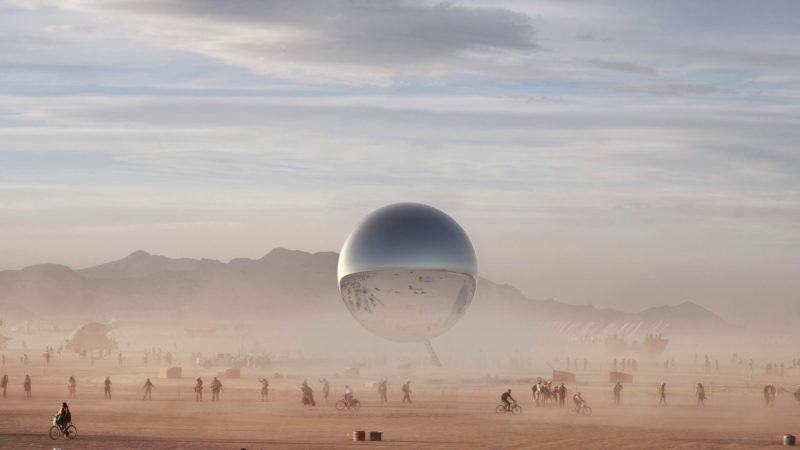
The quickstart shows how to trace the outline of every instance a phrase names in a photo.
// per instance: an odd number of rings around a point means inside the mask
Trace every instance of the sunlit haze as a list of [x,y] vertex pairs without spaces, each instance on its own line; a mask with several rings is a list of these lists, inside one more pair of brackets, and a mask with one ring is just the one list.
[[476,247],[482,276],[518,287],[529,297],[637,311],[645,307],[693,300],[740,324],[765,304],[779,312],[797,303],[800,290],[800,161],[798,157],[800,79],[800,6],[795,2],[607,2],[379,2],[231,1],[220,11],[208,0],[172,0],[152,2],[13,0],[0,3],[0,269],[16,269],[46,261],[81,268],[117,259],[139,249],[166,256],[220,259],[257,258],[275,247],[336,252],[359,219],[376,208],[398,201],[423,202],[444,210],[463,225]]

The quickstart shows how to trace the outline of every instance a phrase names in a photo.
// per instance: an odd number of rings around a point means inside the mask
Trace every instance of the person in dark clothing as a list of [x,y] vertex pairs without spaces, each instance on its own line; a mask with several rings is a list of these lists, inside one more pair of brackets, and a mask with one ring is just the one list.
[[501,400],[507,410],[511,409],[511,401],[517,401],[512,397],[511,393],[511,389],[509,389],[505,392],[501,394]]
[[59,428],[62,433],[65,431],[66,427],[71,421],[71,413],[68,406],[66,402],[62,402],[62,406],[59,410],[56,415],[55,423]]

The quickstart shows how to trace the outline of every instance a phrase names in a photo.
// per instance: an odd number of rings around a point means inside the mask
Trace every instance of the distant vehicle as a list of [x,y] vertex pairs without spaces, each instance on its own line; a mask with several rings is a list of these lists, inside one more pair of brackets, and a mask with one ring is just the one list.
[[237,367],[237,359],[232,355],[228,353],[219,353],[207,358],[199,357],[198,358],[197,364],[205,368],[209,368],[215,366]]

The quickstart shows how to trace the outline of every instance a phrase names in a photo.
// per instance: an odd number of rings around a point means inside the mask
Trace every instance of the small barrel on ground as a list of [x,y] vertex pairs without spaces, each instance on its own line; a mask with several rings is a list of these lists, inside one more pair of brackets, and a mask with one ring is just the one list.
[[378,431],[373,431],[371,432],[370,433],[370,441],[381,441],[382,439],[382,432]]
[[785,434],[782,438],[782,442],[784,446],[793,446],[795,445],[796,437],[793,435],[789,434]]
[[366,432],[364,431],[354,431],[353,434],[353,440],[356,441],[365,441],[366,436]]

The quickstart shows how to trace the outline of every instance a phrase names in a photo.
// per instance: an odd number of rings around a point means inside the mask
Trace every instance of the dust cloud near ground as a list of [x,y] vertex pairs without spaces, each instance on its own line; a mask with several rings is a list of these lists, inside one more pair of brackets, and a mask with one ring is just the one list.
[[[620,405],[614,404],[610,377],[615,360],[599,344],[544,341],[509,344],[506,352],[463,348],[443,336],[438,351],[444,367],[433,367],[423,345],[383,344],[374,336],[348,346],[348,331],[335,336],[336,327],[350,329],[337,320],[309,331],[300,320],[273,320],[259,328],[257,320],[217,329],[205,322],[183,322],[163,317],[146,324],[122,319],[114,321],[112,335],[119,348],[103,355],[85,356],[60,348],[79,320],[48,328],[5,330],[13,338],[2,351],[7,360],[0,372],[9,375],[7,398],[0,398],[0,448],[330,448],[364,446],[419,448],[757,448],[780,445],[783,433],[800,434],[800,408],[793,395],[800,378],[788,341],[761,335],[724,339],[675,338],[662,355],[637,357],[635,370],[630,367],[631,358],[619,358],[617,370],[631,374],[633,382],[624,382]],[[576,381],[567,383],[566,407],[535,404],[530,391],[539,378],[550,381],[553,369],[566,370],[568,356]],[[69,403],[78,432],[78,439],[52,441],[47,432],[62,400]],[[334,406],[348,384],[363,406],[357,411],[338,411]],[[496,413],[501,393],[509,389],[523,410],[519,415]],[[218,402],[211,402],[211,380],[230,367],[240,367],[240,378],[222,376],[223,389]],[[579,390],[594,412],[588,417],[570,412],[571,396]],[[353,431],[382,431],[382,442],[353,442]],[[316,406],[302,406],[300,386],[306,380],[314,392]],[[770,351],[732,356],[743,341]],[[168,366],[181,367],[182,378],[159,379],[160,370]],[[777,388],[774,406],[765,406],[763,387],[770,383]],[[198,376],[204,380],[204,400],[197,403],[193,387]],[[695,392],[698,381],[706,387],[706,405],[698,407]],[[381,403],[376,383],[388,380],[388,403]],[[402,403],[401,385],[410,379],[412,404]],[[143,386],[148,376],[155,385],[151,400],[143,400]],[[269,380],[268,401],[261,401],[259,377]],[[32,398],[26,398],[22,384],[26,373],[32,377]],[[77,379],[76,398],[69,399],[67,385],[70,375]],[[667,406],[659,406],[658,385],[666,383]],[[104,378],[112,381],[112,399],[104,400]],[[330,397],[323,399],[322,378],[330,381]],[[55,349],[49,363],[44,356],[47,346]],[[455,328],[453,336],[477,330]],[[778,366],[768,376],[766,363]],[[705,353],[709,353],[710,368],[705,365]]]

